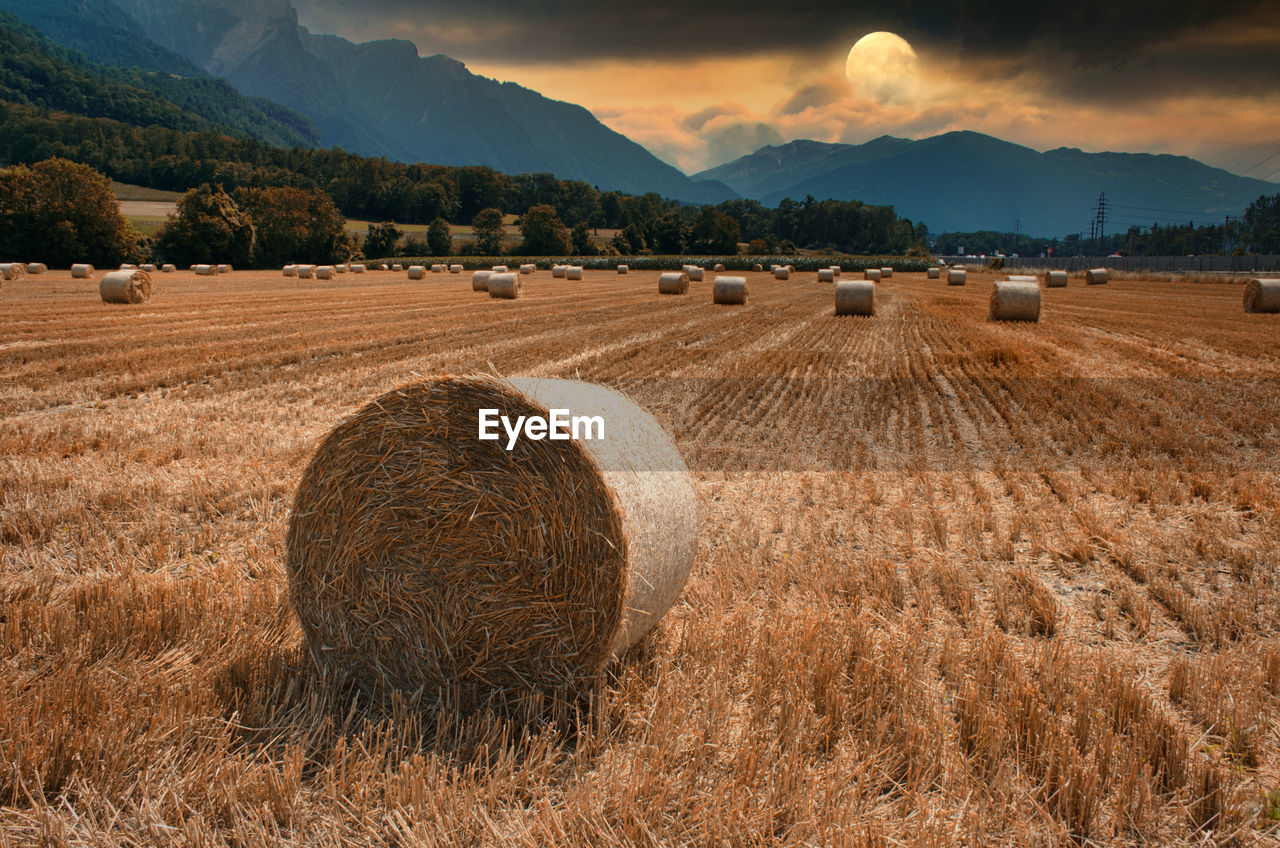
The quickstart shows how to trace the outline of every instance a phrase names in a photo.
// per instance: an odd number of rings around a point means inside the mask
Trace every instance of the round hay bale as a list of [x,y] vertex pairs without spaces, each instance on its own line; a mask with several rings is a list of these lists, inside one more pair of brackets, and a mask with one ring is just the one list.
[[584,279],[584,270],[582,266],[578,266],[571,266],[566,269],[566,279],[580,281]]
[[[698,499],[685,464],[670,436],[650,414],[610,388],[569,380],[442,377],[401,387],[374,400],[325,436],[300,480],[289,522],[285,558],[290,598],[314,661],[375,684],[405,689],[457,687],[463,705],[504,690],[542,688],[571,692],[590,691],[607,664],[653,629],[682,589],[697,551]],[[477,438],[481,408],[515,420],[520,416],[550,417],[550,409],[563,409],[604,421],[604,438],[565,440],[521,438],[512,445]]]
[[689,286],[689,279],[687,274],[682,271],[680,272],[668,272],[660,274],[658,281],[658,290],[660,294],[681,295],[687,294]]
[[716,263],[713,268],[713,272],[719,273],[725,271],[725,266],[720,263]]
[[394,272],[400,272],[404,270],[402,264],[398,263],[393,263],[390,269]]
[[817,273],[819,282],[835,282],[835,272],[831,269],[820,269]]
[[1280,313],[1280,279],[1274,278],[1256,278],[1248,281],[1245,286],[1244,297],[1244,309],[1246,313],[1264,313],[1271,314]]
[[795,269],[794,265],[790,264],[789,264],[785,266],[788,271],[794,274],[795,270]]
[[941,275],[941,269],[937,267],[930,267],[927,271],[927,279],[940,279]]
[[892,278],[893,274],[893,268],[886,266],[880,269],[881,273],[881,279],[887,279]]
[[833,273],[835,277],[841,276],[842,271],[842,267],[839,265],[833,265],[829,267]]
[[282,276],[287,277],[298,277],[298,265],[294,264],[295,265],[284,265],[282,271]]
[[558,278],[563,279],[567,277],[568,265],[554,264],[551,269],[553,278]]
[[871,281],[880,281],[882,274],[881,269],[869,268],[864,270],[864,280]]
[[21,279],[25,276],[25,266],[18,263],[0,263],[0,279],[7,281],[11,281]]
[[199,267],[195,264],[193,264],[189,266],[189,271],[193,273],[195,272],[197,267]]
[[137,265],[133,264],[126,263],[122,263],[117,270],[137,270]]
[[507,299],[517,299],[522,295],[521,273],[491,273],[486,282],[486,287],[490,298]]
[[94,265],[81,263],[79,264],[73,264],[70,269],[72,278],[77,279],[81,279],[90,278],[95,270]]
[[349,266],[350,272],[354,274],[362,274],[366,272],[366,266],[363,264],[353,264]]
[[871,316],[875,315],[875,282],[867,280],[843,280],[835,284],[835,315]]
[[144,271],[148,273],[154,273],[156,270],[156,265],[149,263],[140,265],[140,270]]
[[334,277],[336,272],[334,266],[325,265],[316,267],[315,272],[315,278],[318,280],[332,280]]
[[297,276],[301,279],[309,279],[314,278],[316,270],[316,265],[297,265]]
[[507,265],[494,265],[491,270],[495,273],[506,273],[510,271]]
[[758,263],[753,265],[753,272],[762,272],[763,268],[762,264]]
[[421,280],[425,278],[427,271],[426,267],[421,265],[414,265],[409,267],[407,271],[408,279],[413,280]]
[[114,271],[105,275],[100,282],[100,295],[103,302],[111,304],[140,304],[148,301],[152,293],[152,283],[148,273],[139,269]]
[[1015,281],[1007,280],[995,282],[990,301],[989,319],[993,321],[1039,321],[1041,306],[1041,292],[1038,282]]
[[1006,279],[1009,281],[1018,282],[1039,282],[1039,277],[1032,275],[1007,275]]
[[463,265],[459,264],[453,264],[449,266],[449,270],[451,274],[461,274],[464,269]]
[[176,272],[176,266],[170,263],[166,263],[161,266],[161,273],[172,273]]
[[26,273],[32,275],[39,275],[47,272],[48,268],[44,263],[29,263],[26,267]]
[[790,271],[786,266],[781,266],[774,269],[773,273],[776,280],[788,280],[790,275]]
[[349,264],[339,264],[334,266],[335,272],[337,273],[344,274],[349,272],[351,267]]
[[629,273],[629,266],[624,264],[617,265],[617,273],[621,275],[625,275]]
[[219,264],[217,267],[219,274],[228,274],[233,272],[233,267],[229,264]]
[[947,284],[950,286],[962,286],[966,284],[967,276],[966,270],[961,268],[950,268],[947,273]]
[[1090,269],[1084,272],[1084,279],[1088,285],[1106,284],[1108,281],[1108,270],[1105,268]]
[[704,269],[699,266],[693,265],[685,265],[683,268],[684,273],[686,273],[691,281],[701,282],[704,278]]
[[1068,284],[1068,272],[1061,270],[1051,270],[1045,272],[1044,279],[1044,284],[1046,288],[1051,287],[1066,287]]
[[528,263],[530,264],[523,264],[519,266],[519,273],[523,275],[531,275],[536,273],[536,264]]
[[713,303],[724,305],[744,305],[747,300],[747,287],[745,278],[736,276],[722,276],[716,278],[713,285]]
[[430,265],[430,273],[444,273],[446,270],[446,265],[438,263]]
[[488,291],[488,279],[496,272],[490,271],[474,271],[472,281],[473,291]]
[[215,265],[199,264],[194,267],[195,274],[199,276],[216,276],[219,272],[219,266]]

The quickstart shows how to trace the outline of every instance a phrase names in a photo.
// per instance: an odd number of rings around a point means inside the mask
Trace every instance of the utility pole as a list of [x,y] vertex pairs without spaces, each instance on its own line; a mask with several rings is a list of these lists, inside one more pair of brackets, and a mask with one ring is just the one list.
[[1100,251],[1102,247],[1101,243],[1105,236],[1105,222],[1107,207],[1107,201],[1105,195],[1105,191],[1099,195],[1095,210],[1094,228],[1095,248]]

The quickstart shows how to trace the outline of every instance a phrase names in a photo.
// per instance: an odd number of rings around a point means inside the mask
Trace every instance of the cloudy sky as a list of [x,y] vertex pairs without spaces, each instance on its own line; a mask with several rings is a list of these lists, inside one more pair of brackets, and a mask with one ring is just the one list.
[[1191,0],[1182,3],[1079,0],[1042,4],[1004,0],[932,0],[763,3],[756,0],[514,2],[510,0],[294,0],[301,22],[314,32],[335,33],[356,41],[393,37],[412,40],[423,55],[446,52],[480,74],[528,86],[548,96],[581,104],[606,123],[690,174],[769,144],[801,138],[858,143],[886,134],[917,138],[957,129],[981,131],[1042,150],[1060,146],[1191,155],[1248,176],[1276,179],[1280,172],[1280,0]]

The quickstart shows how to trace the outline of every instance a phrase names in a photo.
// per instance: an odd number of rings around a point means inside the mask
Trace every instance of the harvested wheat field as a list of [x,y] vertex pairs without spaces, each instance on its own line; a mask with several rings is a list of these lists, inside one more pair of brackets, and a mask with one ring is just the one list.
[[[175,272],[145,305],[103,305],[96,284],[56,270],[0,290],[0,638],[0,845],[1084,845],[1274,844],[1280,808],[1280,390],[1280,322],[1242,310],[1240,285],[1126,281],[1045,289],[1039,324],[987,321],[994,274],[971,273],[964,288],[904,272],[877,285],[875,316],[855,321],[833,315],[830,286],[809,273],[748,273],[749,303],[727,311],[706,297],[662,297],[651,272],[586,271],[587,286],[535,272],[518,301],[476,296],[464,275],[424,286],[387,273],[318,281],[243,270],[213,278]],[[319,442],[335,425],[387,390],[425,375],[497,372],[507,376],[571,377],[620,390],[653,415],[674,438],[695,480],[701,529],[689,582],[657,628],[575,703],[513,692],[465,715],[435,691],[379,692],[317,670],[289,602],[284,540],[296,487]]]

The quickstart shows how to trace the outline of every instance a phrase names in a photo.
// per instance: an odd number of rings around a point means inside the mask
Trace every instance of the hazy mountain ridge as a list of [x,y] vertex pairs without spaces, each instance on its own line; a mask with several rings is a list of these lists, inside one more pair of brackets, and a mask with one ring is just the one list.
[[1067,147],[1041,152],[976,132],[954,132],[915,141],[884,136],[860,145],[830,144],[806,140],[770,147],[694,175],[693,179],[717,179],[744,195],[774,206],[785,197],[855,199],[871,204],[893,205],[900,215],[926,222],[932,231],[1012,230],[1018,221],[1024,233],[1049,236],[1088,231],[1098,193],[1105,192],[1111,208],[1107,231],[1125,230],[1130,223],[1184,223],[1191,218],[1204,223],[1239,214],[1259,194],[1280,192],[1280,185],[1241,177],[1188,157],[1163,154],[1091,153]]

